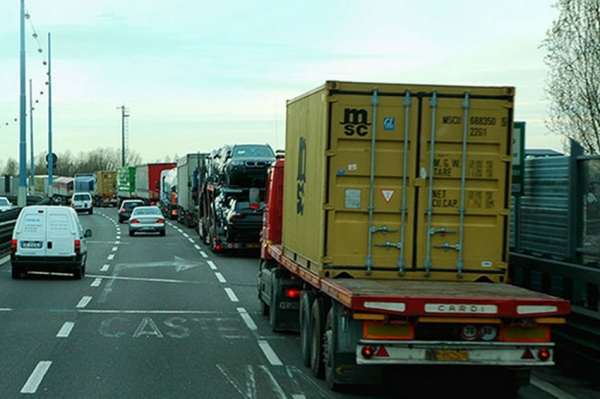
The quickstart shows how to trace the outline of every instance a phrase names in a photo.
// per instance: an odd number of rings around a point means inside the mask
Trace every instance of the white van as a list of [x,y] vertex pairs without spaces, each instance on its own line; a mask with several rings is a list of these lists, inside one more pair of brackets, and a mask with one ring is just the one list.
[[75,279],[81,279],[85,272],[87,253],[86,237],[92,237],[92,233],[89,229],[84,232],[78,216],[74,209],[64,206],[27,206],[21,210],[14,229],[11,244],[12,279],[19,279],[23,273],[33,271],[73,273]]

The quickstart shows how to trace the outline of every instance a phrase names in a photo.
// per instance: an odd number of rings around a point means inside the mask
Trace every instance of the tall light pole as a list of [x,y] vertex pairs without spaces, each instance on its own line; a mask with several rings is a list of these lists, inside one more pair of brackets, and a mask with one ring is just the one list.
[[29,106],[30,112],[29,114],[30,118],[30,175],[29,190],[30,194],[34,194],[34,156],[33,133],[33,113],[34,109],[33,105],[32,86],[32,81],[33,80],[29,79],[29,85],[30,107]]
[[122,106],[116,108],[121,110],[121,166],[124,167],[125,165],[125,118],[129,117],[129,115],[125,106],[126,105],[122,105]]
[[24,0],[21,0],[20,31],[20,123],[19,168],[19,186],[17,204],[20,208],[26,206],[27,193],[26,180],[26,95],[25,90],[26,86],[25,79],[26,72],[25,53],[25,9]]
[[53,152],[52,145],[52,93],[51,86],[52,88],[51,79],[51,35],[52,34],[48,33],[48,70],[47,74],[48,80],[48,155],[47,159],[48,163],[48,188],[49,192],[48,195],[51,199],[53,196],[53,171],[55,159]]

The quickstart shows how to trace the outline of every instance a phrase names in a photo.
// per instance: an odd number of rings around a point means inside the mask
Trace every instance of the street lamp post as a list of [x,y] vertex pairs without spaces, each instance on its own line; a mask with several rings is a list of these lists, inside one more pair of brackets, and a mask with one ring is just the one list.
[[125,106],[126,105],[122,105],[122,106],[116,108],[121,110],[121,166],[124,167],[125,165],[125,118],[129,117],[129,115]]

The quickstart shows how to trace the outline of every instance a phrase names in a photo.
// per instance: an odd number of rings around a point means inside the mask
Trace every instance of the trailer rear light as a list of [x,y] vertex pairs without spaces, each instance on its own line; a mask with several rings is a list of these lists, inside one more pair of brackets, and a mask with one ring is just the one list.
[[505,326],[500,331],[499,340],[503,342],[550,342],[550,326]]
[[10,250],[12,254],[16,254],[17,250],[18,239],[12,239],[11,242]]
[[538,352],[538,358],[543,361],[546,361],[550,359],[551,353],[549,349],[544,347],[545,348],[540,348]]
[[258,203],[251,203],[250,205],[250,209],[251,209],[255,210],[260,208],[260,204]]
[[363,357],[368,359],[372,357],[375,353],[375,349],[373,346],[369,345],[366,345],[362,348],[361,353]]
[[79,239],[75,239],[77,240],[74,240],[74,251],[77,255],[81,253],[81,241]]
[[285,292],[285,296],[288,298],[295,299],[300,297],[301,291],[302,290],[294,288],[292,289],[287,289]]
[[231,215],[230,220],[236,220],[245,218],[246,215],[242,213],[236,213]]

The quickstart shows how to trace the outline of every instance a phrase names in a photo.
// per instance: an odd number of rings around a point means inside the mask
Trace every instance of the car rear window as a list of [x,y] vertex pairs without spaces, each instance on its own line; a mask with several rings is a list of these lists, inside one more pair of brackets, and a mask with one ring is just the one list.
[[73,200],[78,201],[85,201],[90,199],[90,196],[85,194],[76,194],[75,196],[74,194]]

